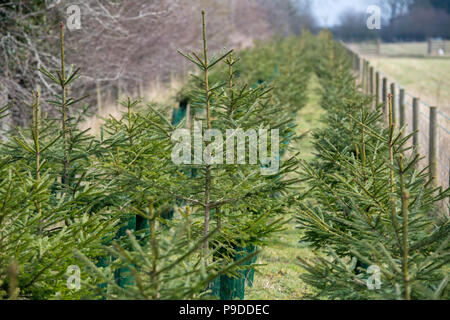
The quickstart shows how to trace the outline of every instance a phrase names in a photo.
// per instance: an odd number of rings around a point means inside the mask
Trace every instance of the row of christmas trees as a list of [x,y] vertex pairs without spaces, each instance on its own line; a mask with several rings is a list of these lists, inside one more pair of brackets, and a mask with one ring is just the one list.
[[314,133],[316,156],[312,163],[302,163],[302,180],[308,186],[298,200],[300,208],[298,220],[304,241],[308,242],[316,254],[314,259],[298,259],[307,272],[301,278],[316,289],[318,298],[339,299],[449,299],[448,268],[450,256],[450,224],[442,200],[450,196],[449,190],[434,187],[428,169],[420,170],[418,166],[419,154],[408,146],[411,135],[405,134],[405,129],[395,125],[392,119],[392,104],[389,96],[388,114],[382,114],[382,105],[374,109],[372,98],[364,96],[356,86],[346,50],[332,39],[328,33],[321,33],[316,43],[318,56],[314,66],[322,86],[322,106],[327,112],[325,119],[325,128]]
[[[208,51],[205,15],[203,14],[204,47],[200,53],[183,54],[197,70],[182,94],[189,103],[189,111],[174,122],[160,106],[127,99],[121,103],[126,110],[118,119],[110,116],[106,121],[100,137],[91,136],[88,131],[79,131],[79,125],[89,114],[89,107],[83,104],[83,99],[69,96],[69,88],[80,75],[80,70],[66,66],[64,44],[64,26],[61,24],[61,66],[59,70],[40,69],[41,73],[59,87],[60,94],[51,101],[40,101],[39,92],[35,92],[29,106],[32,121],[28,128],[18,128],[4,134],[0,150],[0,297],[15,299],[99,299],[183,299],[213,296],[221,298],[244,298],[245,282],[252,283],[252,268],[259,247],[268,235],[281,229],[294,197],[292,190],[298,179],[292,177],[298,161],[287,152],[295,131],[293,120],[296,112],[304,105],[308,68],[302,58],[306,50],[294,39],[267,45],[262,44],[243,54],[242,63],[231,51],[213,56]],[[265,164],[220,165],[212,163],[176,165],[172,160],[175,132],[182,129],[194,132],[199,122],[204,129],[233,130],[280,129],[282,160],[277,175],[262,175],[261,169]],[[42,110],[43,103],[58,110],[60,115],[57,119],[49,119]],[[207,150],[212,141],[203,141],[202,150]],[[8,107],[1,109],[2,116],[7,113]],[[270,87],[269,82],[276,84],[276,90]]]

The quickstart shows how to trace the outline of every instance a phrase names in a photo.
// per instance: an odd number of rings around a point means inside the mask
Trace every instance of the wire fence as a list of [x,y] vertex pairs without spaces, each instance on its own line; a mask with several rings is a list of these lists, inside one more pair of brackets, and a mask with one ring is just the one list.
[[[405,135],[413,134],[415,125],[418,132],[415,146],[412,138],[410,142],[410,147],[415,147],[421,156],[420,165],[423,169],[429,167],[431,172],[435,178],[435,184],[444,188],[450,187],[450,116],[445,113],[438,108],[430,105],[407,92],[406,88],[399,84],[392,78],[385,74],[381,71],[371,66],[369,62],[360,57],[351,47],[343,44],[351,56],[353,61],[353,67],[364,92],[374,97],[375,103],[382,103],[387,101],[387,94],[392,94],[393,98],[393,112],[397,124],[405,126]],[[434,168],[435,172],[433,173],[433,163],[435,163]]]

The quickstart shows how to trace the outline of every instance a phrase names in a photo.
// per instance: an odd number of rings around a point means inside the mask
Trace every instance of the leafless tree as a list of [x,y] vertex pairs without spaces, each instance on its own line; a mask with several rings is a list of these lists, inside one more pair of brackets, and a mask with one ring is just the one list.
[[[125,0],[87,0],[78,2],[81,12],[81,30],[66,31],[67,62],[82,67],[82,78],[73,89],[78,95],[90,93],[91,102],[95,102],[95,89],[98,84],[103,92],[109,91],[115,98],[119,90],[134,92],[141,82],[167,81],[171,74],[179,72],[186,68],[185,60],[177,54],[177,49],[192,50],[200,47],[201,33],[201,10],[207,10],[208,28],[211,50],[221,50],[224,46],[236,48],[250,45],[254,39],[270,37],[276,31],[285,34],[299,31],[299,9],[292,0],[271,1],[265,0]],[[30,91],[38,85],[42,87],[44,96],[57,93],[57,89],[48,82],[36,69],[44,65],[49,69],[57,69],[59,61],[57,23],[66,20],[68,1],[51,1],[43,6],[41,1],[31,0],[24,3],[35,3],[24,11],[25,4],[18,5],[14,11],[6,4],[0,4],[0,13],[7,16],[9,21],[20,21],[30,26],[26,29],[13,27],[14,23],[6,24],[0,34],[0,83],[3,96],[7,96],[6,101],[15,100],[14,115],[15,122],[22,125],[26,117],[20,116],[28,111],[22,102],[30,100]],[[30,16],[34,18],[33,23],[28,23]],[[42,19],[41,23],[36,23],[36,18]],[[53,111],[47,107],[48,113]]]
[[384,8],[389,12],[389,22],[392,23],[394,19],[401,15],[404,15],[408,10],[410,6],[410,5],[414,3],[414,0],[379,0],[379,5]]

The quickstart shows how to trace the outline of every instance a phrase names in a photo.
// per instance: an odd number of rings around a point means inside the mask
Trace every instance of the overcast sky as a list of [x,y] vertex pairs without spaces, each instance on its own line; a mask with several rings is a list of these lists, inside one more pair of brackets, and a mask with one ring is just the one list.
[[365,12],[368,6],[373,4],[377,4],[378,0],[312,0],[314,12],[320,24],[326,26],[330,26],[337,23],[340,14],[345,10],[352,9]]

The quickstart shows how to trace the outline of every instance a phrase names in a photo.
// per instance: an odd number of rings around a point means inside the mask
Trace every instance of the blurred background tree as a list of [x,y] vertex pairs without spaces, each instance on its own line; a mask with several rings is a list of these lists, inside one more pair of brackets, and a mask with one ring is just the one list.
[[390,0],[388,1],[378,1],[378,5],[382,8],[383,25],[381,30],[370,30],[366,27],[366,23],[368,16],[367,12],[353,10],[344,12],[340,17],[339,23],[331,28],[336,37],[345,41],[355,41],[368,40],[381,37],[383,41],[423,41],[431,37],[450,38],[450,1],[446,0]]

